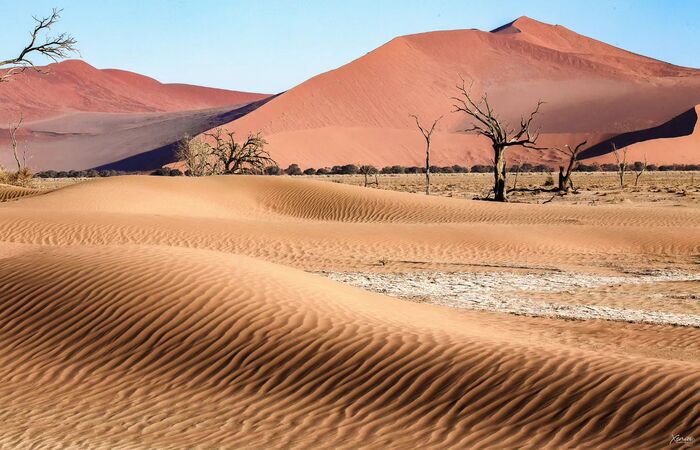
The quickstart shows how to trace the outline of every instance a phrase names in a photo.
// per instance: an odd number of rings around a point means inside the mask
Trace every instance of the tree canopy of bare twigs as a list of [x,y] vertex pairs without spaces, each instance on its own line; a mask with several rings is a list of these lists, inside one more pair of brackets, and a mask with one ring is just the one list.
[[215,158],[215,172],[223,174],[256,173],[262,173],[266,167],[277,166],[277,163],[272,159],[270,155],[264,148],[267,142],[259,133],[250,133],[244,142],[236,142],[234,132],[226,131],[219,128],[210,133],[205,133],[205,135],[213,139],[215,143],[212,152]]
[[573,171],[575,171],[578,165],[578,157],[587,143],[586,139],[572,148],[568,144],[561,148],[555,148],[558,152],[562,153],[568,157],[568,163],[566,167],[562,166],[559,167],[559,176],[558,189],[560,193],[565,193],[574,189],[573,183],[571,178]]
[[647,159],[646,155],[645,154],[643,162],[638,161],[633,164],[633,169],[635,173],[635,187],[637,187],[640,179],[643,174],[646,170],[648,166]]
[[494,154],[494,193],[496,201],[507,201],[506,176],[506,150],[511,147],[518,146],[533,149],[543,149],[535,145],[539,135],[539,129],[533,129],[533,121],[538,113],[543,102],[539,100],[533,111],[526,117],[521,118],[519,126],[512,128],[499,118],[490,104],[486,92],[477,102],[473,98],[471,92],[472,86],[467,87],[463,77],[461,83],[457,85],[460,95],[451,98],[454,102],[454,112],[463,112],[472,122],[472,126],[462,131],[482,135],[491,141]]
[[277,167],[277,163],[272,159],[264,147],[267,143],[259,133],[251,133],[244,142],[236,142],[234,133],[218,128],[212,132],[204,134],[213,140],[214,146],[200,139],[185,137],[180,141],[176,153],[176,158],[187,165],[189,172],[192,176],[203,176],[221,174],[262,173],[267,167]]
[[0,61],[0,70],[7,68],[0,76],[0,82],[6,82],[13,76],[24,71],[29,68],[31,68],[37,71],[42,71],[35,64],[32,59],[33,56],[42,55],[50,59],[55,62],[66,58],[72,53],[78,52],[76,46],[77,42],[70,34],[64,33],[60,33],[56,35],[50,35],[49,33],[53,25],[60,19],[60,15],[62,10],[54,8],[49,16],[43,18],[33,17],[35,23],[34,28],[30,33],[30,37],[29,41],[16,57]]
[[[379,184],[378,175],[379,171],[375,166],[364,164],[366,165],[359,165],[358,172],[364,176],[364,187],[366,187],[370,184],[375,184],[378,188]],[[369,181],[369,176],[374,174],[374,182]]]
[[415,119],[416,125],[423,136],[426,142],[426,156],[425,165],[426,187],[426,195],[430,195],[430,151],[432,136],[434,132],[437,125],[443,116],[441,116],[433,121],[432,125],[429,129],[421,125],[420,121],[418,116],[414,114],[409,115]]
[[214,174],[215,169],[214,164],[213,150],[211,146],[199,139],[186,136],[179,142],[176,152],[176,157],[179,161],[183,161],[187,165],[190,175],[195,176],[205,176]]

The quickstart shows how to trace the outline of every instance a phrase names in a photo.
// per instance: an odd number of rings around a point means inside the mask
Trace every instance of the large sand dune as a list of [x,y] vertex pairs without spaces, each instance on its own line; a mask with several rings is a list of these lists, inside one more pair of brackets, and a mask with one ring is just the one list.
[[[653,448],[667,445],[671,434],[698,435],[700,335],[692,328],[596,321],[574,322],[458,310],[402,301],[356,289],[298,269],[333,271],[357,270],[402,272],[417,266],[457,271],[481,264],[569,270],[597,272],[644,270],[654,267],[693,267],[700,248],[700,212],[693,208],[579,207],[553,205],[508,205],[434,198],[291,178],[242,176],[206,178],[123,177],[94,180],[41,195],[0,204],[0,412],[1,443],[9,447],[164,448]],[[394,261],[387,267],[376,263],[381,257]]]
[[[29,166],[34,170],[77,170],[100,167],[122,170],[150,170],[174,160],[172,144],[187,134],[195,135],[241,116],[258,106],[269,95],[178,84],[163,84],[153,79],[133,73],[119,70],[99,70],[82,61],[71,60],[40,68],[42,72],[28,70],[13,77],[10,82],[0,85],[0,146],[8,146],[7,124],[17,122],[22,115],[25,123],[19,133],[20,146],[27,151]],[[9,152],[0,152],[0,163],[10,167],[13,161]]]
[[[529,112],[539,98],[546,101],[538,125],[542,126],[542,144],[548,146],[574,144],[586,138],[591,145],[621,133],[657,126],[700,102],[700,71],[676,66],[634,54],[577,34],[561,26],[552,26],[524,17],[494,31],[464,30],[434,32],[399,37],[345,66],[317,76],[286,92],[253,113],[230,124],[230,128],[242,132],[262,130],[269,140],[273,155],[283,164],[295,163],[314,167],[353,163],[420,165],[423,157],[423,140],[409,114],[418,114],[426,121],[445,115],[436,135],[433,148],[433,160],[436,165],[491,163],[489,144],[481,138],[460,133],[468,125],[464,116],[450,113],[459,75],[474,81],[474,94],[488,92],[493,106],[504,120],[517,123],[521,115]],[[527,152],[516,156],[523,161],[556,162],[552,152]],[[686,162],[684,153],[675,156],[671,150],[668,159]]]

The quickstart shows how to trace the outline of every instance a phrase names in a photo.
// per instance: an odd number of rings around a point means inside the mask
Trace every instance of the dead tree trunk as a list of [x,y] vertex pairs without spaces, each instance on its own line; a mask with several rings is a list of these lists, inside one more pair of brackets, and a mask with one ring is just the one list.
[[567,168],[565,170],[563,166],[560,166],[559,171],[558,189],[560,193],[567,193],[574,188],[571,178],[573,172],[576,168],[578,164],[578,157],[583,150],[583,146],[588,142],[584,141],[576,145],[573,149],[568,145],[564,145],[564,149],[555,149],[566,154],[569,158]]
[[495,156],[494,167],[494,190],[495,200],[503,202],[507,201],[506,178],[506,170],[505,147],[493,146]]
[[419,119],[417,115],[411,115],[415,120],[417,126],[424,138],[426,142],[426,158],[425,162],[426,188],[426,195],[430,195],[430,150],[432,135],[435,130],[436,126],[443,116],[441,116],[434,121],[430,129],[424,128],[420,123]]
[[487,137],[491,141],[494,152],[494,189],[495,201],[507,202],[506,178],[506,159],[505,154],[507,149],[512,146],[520,146],[532,149],[542,149],[535,146],[539,134],[538,130],[532,132],[531,128],[533,119],[539,113],[539,109],[543,102],[538,102],[536,108],[532,111],[527,119],[522,116],[519,128],[511,129],[497,117],[497,115],[490,105],[486,93],[482,96],[481,100],[474,102],[471,96],[471,88],[466,88],[464,79],[457,87],[462,97],[451,97],[455,101],[454,108],[455,112],[459,111],[465,113],[472,121],[472,126],[464,131],[473,133]]

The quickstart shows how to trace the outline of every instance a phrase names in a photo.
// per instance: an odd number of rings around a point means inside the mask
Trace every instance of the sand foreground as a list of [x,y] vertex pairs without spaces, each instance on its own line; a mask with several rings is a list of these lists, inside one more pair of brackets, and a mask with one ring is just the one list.
[[658,275],[670,271],[690,276],[681,280],[662,278],[646,284],[578,285],[561,290],[534,290],[529,301],[577,306],[584,304],[698,317],[697,297],[700,245],[700,212],[698,208],[500,204],[389,192],[306,179],[237,176],[204,178],[120,177],[94,180],[38,195],[0,189],[0,198],[17,199],[0,204],[0,394],[0,443],[11,448],[661,448],[668,445],[672,435],[700,438],[700,332],[697,327],[607,320],[567,320],[443,306],[380,295],[329,279],[328,273],[391,277],[393,287],[411,273],[472,277],[469,294],[487,279],[504,280],[576,278],[581,280]]

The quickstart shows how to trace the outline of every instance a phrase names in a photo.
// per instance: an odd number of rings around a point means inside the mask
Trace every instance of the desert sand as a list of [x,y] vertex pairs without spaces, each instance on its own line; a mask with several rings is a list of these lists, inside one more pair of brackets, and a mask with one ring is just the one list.
[[[546,280],[578,279],[582,285],[567,285],[569,303],[679,313],[699,318],[695,298],[700,248],[700,209],[672,206],[505,204],[415,195],[300,178],[239,176],[231,177],[119,177],[98,179],[0,203],[0,434],[1,445],[13,448],[580,448],[659,448],[667,446],[672,435],[700,435],[700,333],[697,327],[606,319],[570,320],[472,309],[377,294],[329,279],[334,273],[388,276],[439,274],[468,278],[475,294],[486,278]],[[557,303],[558,291],[536,288],[529,300]],[[636,275],[658,277],[644,284],[627,285],[624,278]],[[620,292],[646,293],[643,302]],[[0,196],[20,196],[3,187]],[[606,284],[609,277],[621,280],[619,286]],[[668,278],[669,269],[687,278]]]

